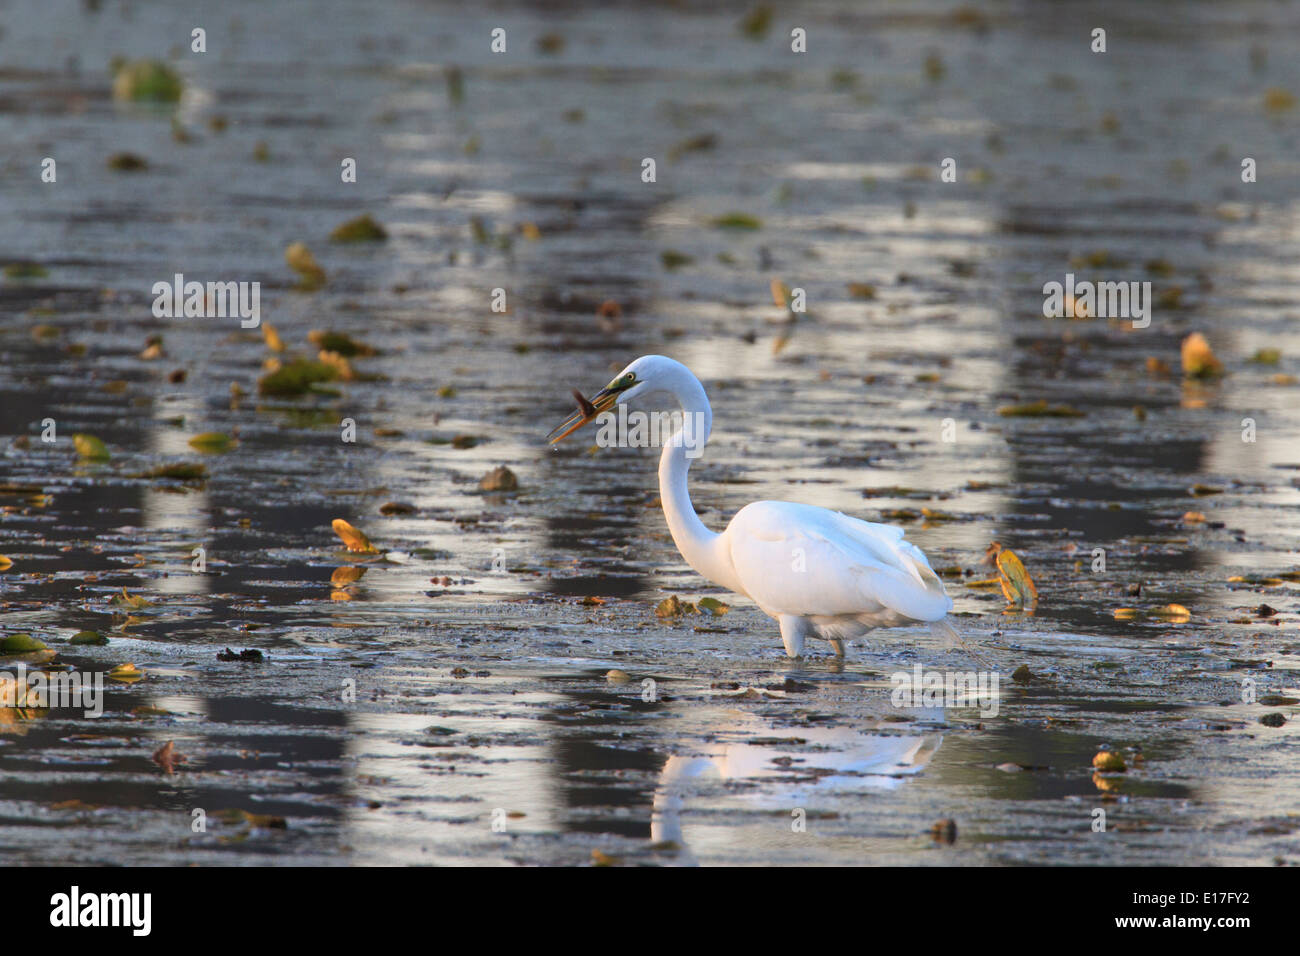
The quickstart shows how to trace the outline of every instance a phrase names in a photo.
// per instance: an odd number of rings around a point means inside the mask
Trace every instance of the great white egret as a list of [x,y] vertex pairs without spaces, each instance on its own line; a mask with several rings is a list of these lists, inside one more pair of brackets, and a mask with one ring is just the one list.
[[928,622],[938,634],[956,638],[944,619],[954,605],[924,554],[904,538],[902,528],[860,520],[825,508],[779,501],[759,501],[741,508],[721,535],[707,528],[698,517],[689,498],[687,477],[693,452],[698,455],[711,432],[711,408],[703,386],[686,366],[665,356],[647,355],[635,360],[548,436],[552,445],[615,406],[632,403],[658,411],[680,409],[676,427],[664,442],[658,471],[662,505],[674,543],[688,564],[711,582],[749,598],[778,623],[788,657],[800,657],[808,636],[828,640],[837,656],[844,656],[844,642],[872,629]]

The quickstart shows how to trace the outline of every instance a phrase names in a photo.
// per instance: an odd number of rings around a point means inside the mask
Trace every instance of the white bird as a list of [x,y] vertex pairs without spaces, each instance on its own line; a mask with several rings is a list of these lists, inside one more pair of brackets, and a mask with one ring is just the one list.
[[955,632],[943,621],[954,605],[924,554],[895,526],[868,522],[820,507],[777,501],[758,501],[741,508],[721,535],[704,526],[689,499],[687,476],[692,458],[700,453],[711,432],[712,411],[703,386],[685,365],[664,356],[646,355],[634,361],[589,401],[578,396],[580,408],[549,435],[552,445],[615,406],[632,403],[657,411],[682,410],[664,445],[659,467],[660,497],[674,543],[688,564],[711,582],[750,599],[778,623],[788,657],[800,657],[807,637],[828,640],[837,656],[844,656],[844,642],[875,628],[930,622],[936,633],[954,640]]

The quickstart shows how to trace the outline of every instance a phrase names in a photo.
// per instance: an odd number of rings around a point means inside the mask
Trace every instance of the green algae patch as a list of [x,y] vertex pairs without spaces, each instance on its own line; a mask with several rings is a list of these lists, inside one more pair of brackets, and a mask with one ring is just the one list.
[[140,172],[148,169],[148,161],[136,154],[128,152],[120,152],[111,155],[107,161],[107,166],[110,170],[124,172]]
[[710,223],[716,228],[734,230],[758,230],[762,228],[762,221],[757,217],[742,212],[731,212],[714,218]]
[[333,352],[346,358],[374,356],[379,353],[374,347],[354,339],[343,333],[315,330],[308,333],[308,340],[324,351]]
[[73,439],[75,448],[80,458],[89,461],[110,461],[110,454],[104,443],[96,437],[88,434],[74,434]]
[[332,242],[359,242],[382,241],[388,239],[388,234],[384,227],[374,220],[368,213],[342,223],[331,232],[329,237]]
[[137,60],[121,63],[115,71],[113,79],[113,98],[122,101],[173,103],[180,101],[184,86],[182,79],[176,71],[165,63],[155,60]]
[[278,369],[261,377],[258,382],[259,394],[272,397],[299,397],[309,392],[316,386],[323,383],[333,381],[339,377],[339,371],[335,366],[318,360],[306,359],[295,359],[285,364]]

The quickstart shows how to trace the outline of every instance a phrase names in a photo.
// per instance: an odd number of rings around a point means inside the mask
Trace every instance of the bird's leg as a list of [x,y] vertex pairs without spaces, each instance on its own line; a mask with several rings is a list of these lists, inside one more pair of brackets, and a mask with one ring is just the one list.
[[797,658],[801,656],[806,632],[805,622],[800,617],[793,615],[780,615],[778,619],[782,638],[788,658]]
[[843,640],[839,638],[828,638],[829,642],[837,658],[845,658],[845,649]]

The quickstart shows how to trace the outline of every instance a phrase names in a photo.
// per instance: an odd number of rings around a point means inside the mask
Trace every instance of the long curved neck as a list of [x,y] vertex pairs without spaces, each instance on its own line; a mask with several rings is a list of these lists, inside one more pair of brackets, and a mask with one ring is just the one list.
[[739,590],[728,549],[721,536],[705,526],[691,504],[688,487],[688,473],[692,458],[701,454],[711,430],[711,408],[703,388],[695,377],[688,373],[671,389],[683,412],[681,427],[664,443],[658,470],[661,502],[673,541],[688,564],[698,572],[715,583],[732,590]]

